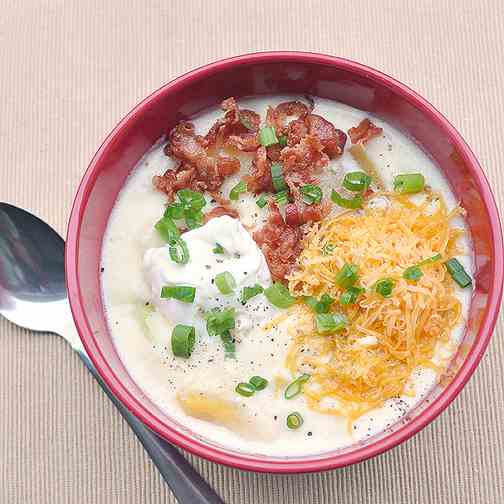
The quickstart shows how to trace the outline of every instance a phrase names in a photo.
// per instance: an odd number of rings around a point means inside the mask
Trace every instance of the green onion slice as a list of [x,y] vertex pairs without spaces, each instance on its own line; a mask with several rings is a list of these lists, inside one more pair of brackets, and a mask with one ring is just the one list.
[[360,287],[351,286],[340,296],[339,303],[342,305],[346,305],[355,304],[359,295],[363,294],[365,291],[365,289]]
[[439,261],[441,258],[442,257],[440,253],[438,253],[431,257],[424,260],[417,264],[419,267],[430,264],[432,264]]
[[246,192],[247,190],[247,185],[245,181],[240,181],[239,183],[234,186],[231,190],[229,195],[229,199],[235,201],[239,199],[239,195]]
[[225,355],[226,358],[235,358],[235,344],[234,340],[229,331],[226,331],[219,335],[221,336],[220,337],[224,347]]
[[312,296],[306,296],[304,299],[305,303],[316,313],[328,313],[331,305],[334,301],[332,297],[327,294],[323,294],[319,300]]
[[216,275],[215,279],[215,283],[218,289],[222,294],[227,295],[232,293],[236,287],[236,282],[232,274],[228,271],[224,271]]
[[273,186],[276,192],[279,192],[288,189],[287,185],[284,178],[282,165],[279,163],[272,163],[271,168],[271,174]]
[[265,126],[259,130],[259,142],[262,146],[267,147],[278,143],[278,139],[274,128],[269,126]]
[[366,191],[369,187],[372,180],[370,176],[364,172],[358,171],[350,172],[345,175],[342,185],[346,189],[353,192],[362,192]]
[[410,281],[418,281],[423,275],[423,273],[421,269],[418,265],[414,265],[405,269],[403,273],[403,278]]
[[180,238],[180,233],[176,225],[170,217],[164,216],[155,224],[155,228],[163,240],[172,245]]
[[300,187],[300,192],[302,196],[303,202],[309,205],[316,204],[321,202],[323,194],[322,195],[322,190],[319,186],[312,184],[307,184]]
[[260,376],[254,376],[250,378],[249,383],[256,391],[260,391],[266,388],[268,384],[268,380]]
[[281,205],[285,204],[289,202],[289,192],[288,190],[284,190],[279,192],[274,195],[274,199],[277,204],[277,205]]
[[293,429],[294,430],[300,428],[304,422],[304,421],[300,413],[296,412],[293,412],[288,415],[286,420],[286,424],[289,429]]
[[326,243],[322,248],[322,254],[325,256],[331,255],[332,253],[336,247],[334,244],[330,243]]
[[165,211],[164,216],[169,217],[175,220],[183,219],[184,215],[184,204],[180,202],[175,202],[173,203],[172,203],[167,207]]
[[289,400],[295,397],[301,393],[303,384],[309,380],[310,376],[309,374],[304,373],[295,380],[288,385],[284,392],[284,397]]
[[342,314],[337,313],[333,314],[327,313],[320,313],[315,316],[316,328],[318,333],[323,334],[329,334],[343,330],[348,324],[347,318]]
[[464,288],[469,286],[472,284],[472,280],[461,263],[455,258],[452,258],[445,262],[445,266],[455,282],[461,287]]
[[168,286],[162,287],[161,293],[160,297],[164,299],[172,298],[182,302],[189,303],[193,303],[195,298],[196,288],[189,286],[182,286]]
[[252,396],[255,392],[256,390],[253,385],[249,383],[241,382],[236,386],[235,390],[237,393],[243,396],[248,397]]
[[358,268],[355,264],[345,263],[341,270],[336,274],[335,283],[340,287],[345,289],[350,287],[355,284],[358,278],[357,272]]
[[267,197],[265,195],[261,195],[256,201],[257,206],[258,206],[261,208],[263,208],[267,205],[268,201]]
[[256,283],[254,286],[250,287],[244,287],[242,290],[240,301],[244,305],[251,299],[256,296],[264,292],[264,291],[263,287]]
[[207,331],[210,336],[221,335],[235,328],[235,310],[232,308],[227,308],[220,311],[218,310],[213,310],[205,314]]
[[419,173],[415,173],[413,174],[402,174],[395,176],[393,184],[394,186],[394,191],[401,193],[407,194],[411,194],[420,192],[424,189],[425,183],[425,179],[423,175]]
[[192,212],[184,211],[185,219],[186,224],[189,229],[194,229],[202,226],[203,225],[204,217],[203,213],[200,211]]
[[179,324],[175,326],[172,332],[171,341],[171,345],[173,354],[178,357],[189,358],[193,350],[195,343],[195,327],[189,326]]
[[278,137],[278,142],[281,147],[283,147],[287,146],[287,140],[288,140],[286,136],[284,135],[280,135],[282,136]]
[[282,283],[276,282],[273,285],[264,290],[264,293],[269,302],[276,307],[281,308],[287,308],[291,306],[295,303],[295,299],[290,293],[287,287],[285,287]]
[[203,194],[198,192],[187,189],[182,189],[177,192],[177,196],[184,206],[185,211],[193,212],[197,212],[203,209],[206,204],[206,201]]
[[179,264],[187,264],[189,260],[190,256],[189,255],[189,251],[186,243],[183,239],[179,237],[174,243],[170,245],[169,250],[169,254],[171,259],[175,262]]
[[225,253],[225,249],[218,243],[216,243],[216,245],[213,249],[213,253],[218,254],[223,254]]
[[391,296],[394,285],[394,283],[392,279],[386,278],[387,279],[378,280],[380,281],[376,282],[375,287],[376,292],[385,298],[387,298]]
[[333,189],[331,193],[331,198],[333,202],[340,206],[344,208],[351,209],[357,209],[362,207],[363,201],[363,196],[360,194],[355,195],[353,198],[347,199],[343,197],[337,192]]

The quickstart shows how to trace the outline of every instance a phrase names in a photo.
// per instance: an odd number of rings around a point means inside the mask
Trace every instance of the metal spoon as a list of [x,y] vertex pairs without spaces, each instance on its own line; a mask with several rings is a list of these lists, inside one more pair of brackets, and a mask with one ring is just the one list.
[[203,504],[222,504],[223,502],[211,488],[179,452],[175,447],[161,439],[128,411],[114,396],[97,372],[82,345],[76,331],[70,310],[65,283],[64,262],[64,241],[50,226],[33,215],[17,207],[4,203],[0,203],[0,314],[18,326],[37,331],[56,333],[65,338],[80,357],[137,436],[180,503]]

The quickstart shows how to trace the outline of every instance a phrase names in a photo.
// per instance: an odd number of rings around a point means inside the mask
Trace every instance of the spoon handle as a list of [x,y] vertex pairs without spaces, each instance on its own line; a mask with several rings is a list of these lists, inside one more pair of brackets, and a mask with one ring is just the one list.
[[116,398],[100,376],[89,358],[83,350],[76,350],[86,366],[124,418],[138,438],[160,472],[164,480],[168,484],[180,504],[224,504],[222,500],[175,447],[165,441],[151,431],[139,420]]

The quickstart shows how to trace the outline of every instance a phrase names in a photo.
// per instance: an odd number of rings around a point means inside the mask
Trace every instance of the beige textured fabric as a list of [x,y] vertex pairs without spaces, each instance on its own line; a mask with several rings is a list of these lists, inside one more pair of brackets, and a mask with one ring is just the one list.
[[[355,59],[395,76],[427,97],[452,120],[479,156],[502,206],[504,199],[502,120],[504,113],[504,9],[502,0],[387,0],[321,1],[299,0],[249,1],[135,0],[1,0],[0,9],[0,199],[28,208],[64,232],[73,194],[91,156],[117,120],[148,93],[187,70],[221,57],[259,50],[288,49],[320,51]],[[56,336],[31,334],[0,320],[0,504],[52,504],[171,503],[176,502],[137,441],[66,343]],[[357,466],[323,474],[280,476],[250,474],[222,467],[191,457],[192,461],[228,503],[236,503],[484,503],[504,502],[503,464],[504,454],[503,322],[501,318],[491,345],[474,377],[449,410],[416,437],[392,451]]]

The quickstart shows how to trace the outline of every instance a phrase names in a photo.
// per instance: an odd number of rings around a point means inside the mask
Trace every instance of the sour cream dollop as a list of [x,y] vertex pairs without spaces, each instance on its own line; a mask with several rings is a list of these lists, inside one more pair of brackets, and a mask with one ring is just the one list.
[[[271,284],[271,276],[264,256],[255,242],[239,220],[225,215],[211,220],[203,226],[182,234],[191,256],[187,264],[178,264],[171,260],[168,245],[158,248],[148,249],[144,256],[144,273],[151,290],[151,300],[161,314],[172,324],[194,325],[199,329],[204,328],[204,314],[212,309],[235,308],[237,328],[247,330],[271,317],[274,310],[262,295],[257,296],[244,305],[239,301],[243,287],[258,284],[265,288]],[[160,294],[163,286],[194,286],[196,290],[194,302],[189,304],[173,299],[161,299]],[[215,275],[226,271],[231,273],[237,285],[232,294],[222,295],[215,284]],[[224,249],[224,254],[216,254],[213,250],[219,243]]]

